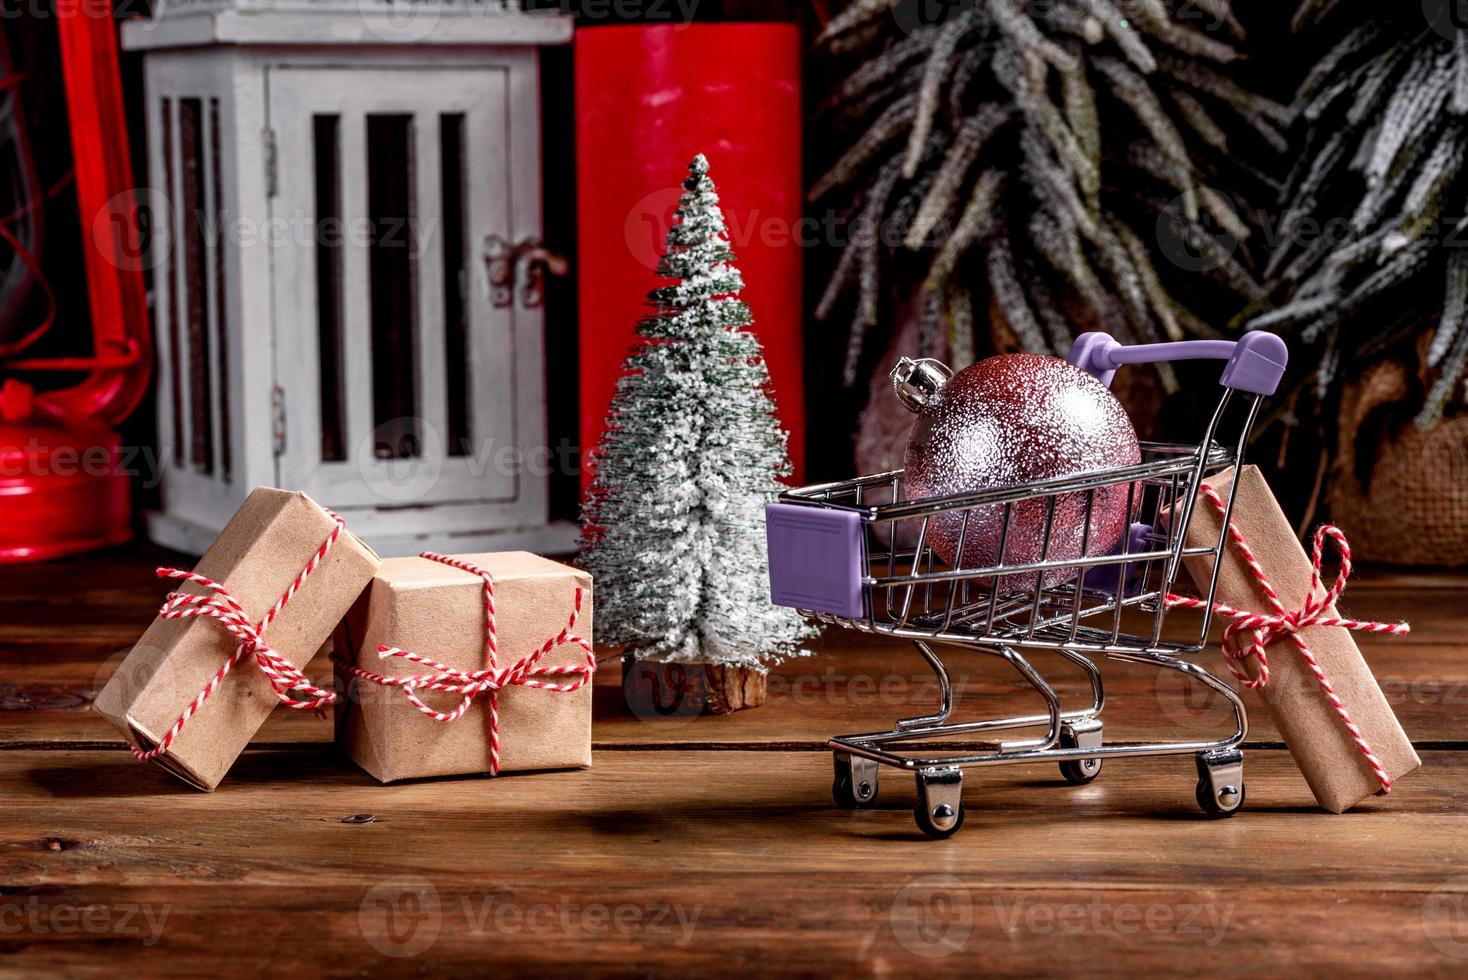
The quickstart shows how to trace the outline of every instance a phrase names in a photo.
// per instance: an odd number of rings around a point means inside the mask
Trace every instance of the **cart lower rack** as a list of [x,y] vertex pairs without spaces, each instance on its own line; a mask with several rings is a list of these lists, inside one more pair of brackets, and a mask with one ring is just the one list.
[[[1225,359],[1221,396],[1198,445],[1142,443],[1142,461],[1137,465],[1017,486],[922,499],[906,499],[901,470],[788,491],[766,509],[773,599],[825,623],[910,640],[938,679],[939,703],[932,714],[898,720],[890,730],[832,737],[835,800],[844,809],[874,805],[881,765],[912,771],[917,783],[916,822],[932,838],[950,837],[963,824],[962,770],[969,767],[1053,761],[1071,784],[1093,781],[1106,758],[1193,754],[1198,768],[1197,803],[1210,816],[1231,816],[1245,801],[1241,744],[1247,733],[1247,713],[1234,688],[1187,658],[1205,648],[1210,624],[1208,611],[1185,638],[1163,630],[1170,595],[1185,556],[1211,558],[1211,576],[1196,584],[1211,604],[1235,490],[1228,488],[1219,535],[1202,546],[1186,544],[1198,488],[1207,477],[1240,463],[1260,403],[1277,388],[1287,358],[1284,343],[1271,334],[1253,333],[1240,340],[1122,346],[1104,333],[1078,337],[1068,359],[1108,384],[1120,365],[1198,358]],[[1101,658],[1171,670],[1218,693],[1233,708],[1233,730],[1212,740],[1107,745],[1103,739]],[[955,722],[953,689],[938,647],[954,647],[1002,658],[1040,695],[1044,713]],[[1077,557],[1049,557],[1058,515],[1083,513],[1087,533],[1098,492],[1125,493],[1129,530],[1114,553],[1094,554],[1083,541]],[[1047,651],[1081,670],[1090,682],[1089,703],[1066,707],[1024,651]],[[1005,543],[1022,509],[1031,518],[1043,514],[1044,537],[1038,561],[1005,561]],[[901,753],[904,743],[1027,730],[1028,736],[999,741],[987,751]],[[981,567],[965,567],[963,536],[972,527],[998,527],[997,558]],[[938,521],[957,531],[959,543],[953,562],[944,562],[927,542]],[[923,364],[905,361],[893,374],[897,384]]]

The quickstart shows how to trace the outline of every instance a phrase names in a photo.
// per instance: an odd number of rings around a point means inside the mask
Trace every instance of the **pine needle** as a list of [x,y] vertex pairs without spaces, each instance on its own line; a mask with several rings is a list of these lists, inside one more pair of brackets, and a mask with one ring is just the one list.
[[1185,90],[1175,89],[1168,92],[1169,98],[1177,108],[1179,117],[1209,145],[1224,153],[1228,153],[1228,138],[1223,128],[1217,123],[1200,102]]
[[[1243,34],[1225,0],[1047,0],[975,0],[942,8],[939,22],[905,31],[895,0],[852,0],[823,33],[828,52],[840,43],[858,58],[831,100],[831,119],[854,127],[848,147],[812,187],[812,194],[847,206],[857,227],[878,226],[882,234],[846,244],[816,311],[830,317],[843,296],[855,295],[846,361],[847,381],[855,380],[865,339],[892,300],[902,298],[914,275],[921,276],[925,336],[959,349],[952,336],[960,309],[1010,308],[1021,344],[1063,353],[1070,340],[1072,316],[1126,339],[1213,335],[1241,313],[1211,291],[1209,308],[1191,312],[1162,280],[1178,273],[1158,260],[1163,244],[1129,229],[1158,221],[1172,202],[1155,194],[1158,184],[1173,188],[1192,236],[1202,236],[1203,272],[1223,284],[1240,305],[1257,303],[1261,290],[1234,245],[1249,236],[1253,212],[1241,210],[1233,185],[1225,194],[1209,185],[1239,176],[1270,194],[1276,190],[1263,165],[1228,155],[1240,124],[1262,130],[1261,138],[1278,142],[1289,112],[1238,85],[1217,68],[1239,57],[1227,38]],[[1226,248],[1198,220],[1223,230]],[[1127,208],[1125,223],[1112,209]]]
[[1430,428],[1442,419],[1448,404],[1462,388],[1464,374],[1468,369],[1468,331],[1460,331],[1458,339],[1442,362],[1439,377],[1428,392],[1422,409],[1416,419],[1416,424],[1423,428]]
[[976,362],[975,339],[975,325],[972,293],[965,287],[950,280],[945,291],[945,305],[949,331],[949,366],[957,372]]
[[990,288],[995,304],[1018,339],[1023,350],[1038,353],[1047,351],[1048,345],[1039,323],[1032,311],[1014,266],[1008,238],[1001,231],[991,239],[987,252],[986,263]]
[[1108,35],[1114,40],[1125,56],[1139,72],[1146,74],[1156,69],[1157,62],[1152,53],[1141,39],[1126,17],[1108,0],[1080,0],[1080,4],[1101,24]]
[[1028,58],[1047,63],[1061,73],[1071,72],[1079,69],[1079,61],[1063,48],[1042,35],[1024,8],[1025,0],[988,0],[987,6],[993,22],[1000,32],[1009,38],[1016,50],[1024,52]]
[[833,18],[816,38],[818,44],[827,42],[879,16],[894,5],[895,0],[856,0]]
[[1339,76],[1357,77],[1351,73],[1341,71],[1342,67],[1380,37],[1381,31],[1379,23],[1373,19],[1367,19],[1348,32],[1324,55],[1316,61],[1296,91],[1296,104],[1309,100],[1332,78]]
[[1175,301],[1167,293],[1142,241],[1124,221],[1112,220],[1109,226],[1122,245],[1139,277],[1140,283],[1147,296],[1148,304],[1170,340],[1184,340],[1184,333],[1175,314]]
[[863,165],[877,154],[887,144],[899,136],[911,125],[912,112],[917,100],[915,95],[905,95],[894,101],[872,125],[857,143],[841,157],[835,165],[814,184],[808,196],[811,201],[819,200],[835,189],[851,181]]
[[1114,92],[1133,112],[1160,149],[1186,170],[1191,166],[1189,154],[1179,133],[1145,81],[1122,62],[1106,57],[1098,57],[1092,60],[1097,70],[1114,85]]
[[1460,28],[1455,32],[1453,55],[1454,85],[1450,108],[1453,113],[1459,115],[1468,114],[1468,32]]
[[1445,361],[1463,329],[1465,317],[1468,312],[1468,252],[1460,248],[1449,254],[1445,270],[1446,285],[1441,316],[1426,356],[1426,362],[1429,367],[1436,368]]
[[915,114],[909,139],[903,173],[906,178],[912,179],[915,175],[927,141],[932,131],[942,92],[942,86],[953,67],[953,55],[963,37],[977,23],[977,14],[972,11],[963,11],[942,27],[933,45],[931,52],[925,64],[916,104]]
[[996,169],[988,169],[980,176],[952,234],[944,241],[932,263],[923,286],[924,290],[934,292],[940,290],[951,274],[959,259],[990,225],[995,215],[995,209],[1005,179],[1003,173]]
[[992,103],[986,105],[975,115],[964,121],[938,170],[931,189],[924,199],[908,231],[905,242],[906,248],[915,250],[926,246],[930,235],[940,222],[955,206],[955,198],[967,173],[988,139],[1011,117],[1001,106]]

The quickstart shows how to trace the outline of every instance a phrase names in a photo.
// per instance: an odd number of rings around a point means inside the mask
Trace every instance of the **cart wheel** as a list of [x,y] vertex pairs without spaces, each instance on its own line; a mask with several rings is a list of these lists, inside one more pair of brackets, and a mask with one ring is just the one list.
[[920,830],[930,839],[945,839],[954,835],[962,826],[965,816],[965,810],[961,802],[955,810],[947,803],[934,807],[931,811],[920,804],[914,810],[915,820]]
[[865,781],[855,786],[850,778],[837,777],[833,782],[832,794],[837,806],[843,809],[864,809],[874,806],[877,794],[877,786],[873,783]]
[[1215,818],[1230,817],[1242,807],[1246,796],[1243,768],[1243,755],[1237,748],[1198,753],[1196,761],[1199,778],[1196,788],[1195,797],[1200,807],[1206,815]]
[[868,760],[856,760],[844,753],[833,753],[835,773],[832,789],[832,795],[837,806],[842,809],[863,809],[875,805],[878,790],[877,773],[877,764]]
[[[1099,719],[1089,718],[1067,723],[1061,727],[1060,746],[1064,748],[1101,748],[1104,727]],[[1059,762],[1060,773],[1067,782],[1078,785],[1089,783],[1099,775],[1103,761],[1098,757],[1066,760]]]
[[1245,787],[1241,782],[1238,786],[1228,785],[1215,792],[1210,781],[1202,778],[1196,786],[1196,801],[1206,815],[1213,818],[1224,818],[1233,816],[1244,804],[1246,795]]
[[965,813],[961,798],[961,772],[956,768],[920,770],[917,774],[917,802],[914,809],[915,822],[925,835],[933,839],[943,839],[953,836],[963,824]]
[[1063,778],[1071,784],[1080,785],[1091,783],[1099,774],[1102,767],[1102,760],[1098,758],[1091,759],[1069,760],[1059,762],[1059,770]]

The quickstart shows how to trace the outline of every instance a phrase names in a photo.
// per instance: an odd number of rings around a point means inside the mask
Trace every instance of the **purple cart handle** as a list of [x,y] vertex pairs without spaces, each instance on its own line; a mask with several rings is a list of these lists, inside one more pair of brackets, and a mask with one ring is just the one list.
[[1265,332],[1249,332],[1238,341],[1218,340],[1198,340],[1128,346],[1123,345],[1104,332],[1088,332],[1076,337],[1067,361],[1089,372],[1109,388],[1116,369],[1122,365],[1197,359],[1219,359],[1228,361],[1220,380],[1223,386],[1260,395],[1272,395],[1280,382],[1288,360],[1287,346],[1278,336]]

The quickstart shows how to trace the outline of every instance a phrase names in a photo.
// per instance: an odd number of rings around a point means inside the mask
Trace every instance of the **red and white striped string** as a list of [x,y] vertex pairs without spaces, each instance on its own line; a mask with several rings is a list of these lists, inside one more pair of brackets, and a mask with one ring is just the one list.
[[[1239,609],[1222,602],[1209,603],[1199,598],[1168,594],[1168,605],[1208,610],[1231,621],[1223,630],[1221,644],[1229,670],[1243,685],[1257,690],[1265,687],[1271,678],[1266,648],[1288,637],[1293,644],[1379,782],[1383,794],[1391,792],[1391,779],[1327,676],[1324,669],[1301,634],[1308,626],[1340,627],[1348,630],[1403,635],[1409,633],[1409,624],[1362,621],[1328,613],[1345,590],[1352,568],[1350,546],[1344,533],[1334,525],[1321,525],[1314,534],[1311,558],[1313,570],[1310,586],[1301,609],[1288,610],[1237,525],[1230,520],[1226,531],[1271,609],[1266,614]],[[1341,559],[1335,580],[1331,588],[1322,590],[1323,551],[1327,539],[1335,544]],[[1213,487],[1203,484],[1200,491],[1223,518],[1228,507]],[[1251,657],[1257,661],[1255,676],[1251,678],[1240,666]]]
[[132,745],[133,754],[140,760],[152,760],[166,753],[189,721],[219,688],[231,670],[250,654],[269,681],[279,703],[296,710],[318,710],[336,701],[335,693],[315,685],[296,667],[269,647],[264,634],[306,580],[320,565],[345,528],[345,522],[337,515],[328,511],[334,522],[333,529],[285,591],[258,623],[252,623],[246,611],[223,584],[188,570],[162,567],[155,570],[160,578],[179,579],[203,587],[203,594],[170,592],[158,615],[165,619],[210,618],[239,641],[232,654],[185,709],[156,746],[145,751]]
[[[388,676],[349,663],[345,668],[354,676],[385,687],[400,688],[409,702],[436,722],[454,722],[466,713],[478,697],[487,696],[487,716],[492,774],[500,771],[500,749],[499,694],[508,687],[521,686],[565,693],[577,690],[589,682],[596,669],[593,644],[572,632],[580,615],[583,599],[583,588],[575,588],[572,611],[565,627],[535,650],[504,669],[499,667],[493,578],[488,571],[468,561],[426,551],[420,556],[476,575],[482,580],[486,620],[484,647],[485,669],[470,671],[458,669],[400,647],[379,646],[379,658],[401,658],[430,668],[434,673],[408,676]],[[565,644],[579,645],[586,655],[585,663],[557,666],[539,666],[540,659]],[[458,705],[447,712],[436,709],[422,701],[419,691],[431,691],[461,695]],[[546,678],[574,678],[562,682]]]

